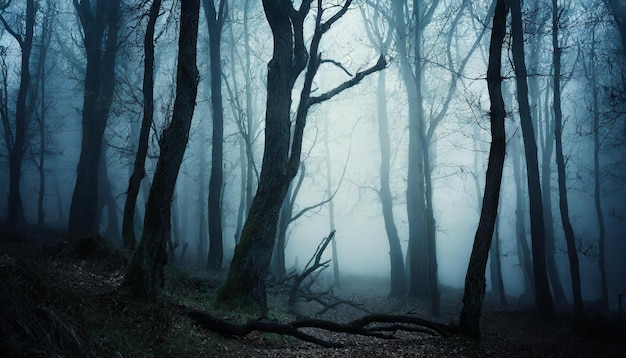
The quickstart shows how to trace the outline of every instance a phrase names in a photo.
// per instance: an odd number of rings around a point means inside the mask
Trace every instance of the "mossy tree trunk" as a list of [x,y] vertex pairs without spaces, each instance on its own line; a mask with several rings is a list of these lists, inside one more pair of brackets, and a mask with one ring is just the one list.
[[[314,31],[308,51],[304,40],[304,22],[312,3],[304,0],[296,11],[291,0],[263,0],[264,10],[273,35],[273,56],[268,64],[265,139],[265,147],[258,188],[254,198],[229,270],[225,280],[216,293],[215,302],[220,305],[236,309],[245,309],[267,313],[265,280],[269,267],[276,236],[279,213],[290,184],[298,170],[307,115],[310,107],[329,99],[360,82],[364,77],[385,67],[386,63],[382,57],[374,66],[357,73],[350,79],[329,91],[316,96],[311,96],[314,78],[321,63],[319,44],[325,32],[346,13],[352,1],[348,0],[322,23],[325,10],[322,6],[322,1],[317,1],[317,12]],[[292,137],[291,116],[291,95],[296,79],[307,68],[296,112]]]
[[166,243],[169,239],[171,231],[170,217],[172,200],[176,182],[187,143],[196,100],[199,75],[196,62],[199,13],[199,0],[181,0],[181,11],[176,94],[171,123],[164,131],[159,143],[161,149],[148,199],[144,221],[144,230],[138,246],[130,260],[122,288],[135,298],[155,302],[163,286],[163,268],[167,261]]

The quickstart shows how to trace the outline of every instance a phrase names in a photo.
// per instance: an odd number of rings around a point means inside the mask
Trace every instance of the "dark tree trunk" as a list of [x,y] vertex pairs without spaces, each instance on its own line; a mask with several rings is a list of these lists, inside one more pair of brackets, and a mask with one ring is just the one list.
[[39,189],[37,205],[38,207],[37,222],[39,226],[45,225],[45,214],[44,203],[46,192],[46,177],[45,173],[46,167],[45,163],[46,157],[46,139],[47,97],[47,78],[46,67],[52,32],[51,23],[53,8],[48,5],[47,11],[43,20],[40,38],[40,49],[38,61],[38,70],[37,68],[39,86],[37,86],[39,93],[39,113],[37,114],[39,143],[40,150],[38,155],[39,159],[37,164],[39,175]]
[[207,20],[209,36],[209,48],[211,80],[212,130],[212,159],[208,193],[208,216],[209,248],[207,264],[210,270],[218,271],[222,269],[223,251],[222,222],[221,200],[223,180],[223,148],[224,118],[222,96],[221,36],[227,9],[227,0],[220,0],[219,11],[215,7],[214,0],[203,0],[204,12]]
[[208,252],[207,248],[208,236],[208,217],[206,209],[207,204],[206,193],[207,186],[206,183],[206,163],[207,165],[206,156],[206,151],[204,147],[206,140],[203,140],[199,145],[198,151],[200,152],[199,156],[200,156],[198,168],[198,194],[197,198],[198,212],[196,217],[198,221],[198,239],[197,243],[198,261],[202,266],[205,266]]
[[[106,160],[106,148],[103,148],[99,165],[99,185],[98,189],[99,191],[98,195],[99,199],[98,208],[98,218],[102,218],[102,214],[106,206],[107,210],[107,225],[104,233],[105,237],[109,238],[115,241],[120,240],[119,223],[117,212],[117,206],[115,202],[115,196],[113,195],[108,173],[108,166]],[[98,224],[100,227],[100,222]]]
[[512,150],[514,179],[516,190],[516,208],[515,212],[516,220],[516,243],[519,263],[524,275],[524,294],[532,294],[533,298],[535,295],[535,289],[530,250],[528,246],[526,235],[525,216],[526,211],[524,205],[524,195],[522,175],[523,168],[520,159],[521,153],[518,136],[512,140],[514,150]]
[[135,223],[134,222],[136,205],[140,187],[142,180],[145,176],[145,162],[147,154],[149,142],[149,135],[154,113],[154,43],[155,25],[160,11],[161,0],[153,0],[148,15],[148,22],[144,39],[144,67],[143,90],[143,116],[140,131],[137,151],[132,173],[129,180],[127,195],[124,208],[122,232],[124,248],[128,250],[134,250],[136,246],[136,242],[134,230]]
[[166,244],[170,238],[171,228],[170,215],[174,189],[187,143],[196,100],[199,75],[196,64],[199,11],[199,0],[181,0],[180,30],[176,87],[176,95],[171,123],[164,131],[160,141],[160,153],[147,204],[142,235],[138,246],[130,260],[122,287],[134,297],[149,301],[156,301],[163,286],[163,268],[167,260]]
[[545,120],[546,133],[545,144],[543,148],[542,173],[542,199],[544,215],[545,231],[545,237],[547,253],[546,258],[547,268],[556,307],[564,307],[567,303],[565,293],[562,287],[556,263],[556,252],[553,223],[554,221],[552,210],[552,189],[551,185],[552,167],[551,165],[554,146],[554,137],[550,135],[553,131],[553,122],[550,117],[546,117]]
[[[253,142],[258,125],[255,115],[253,100],[252,68],[251,61],[252,55],[249,41],[251,36],[249,27],[250,13],[250,7],[254,0],[246,0],[244,7],[244,21],[243,25],[244,29],[245,61],[246,66],[244,71],[246,102],[246,133],[244,137],[247,160],[246,171],[246,182],[245,195],[246,199],[245,216],[249,212],[252,202],[254,194],[255,181],[258,180],[258,173],[256,170],[254,157]],[[240,236],[241,231],[237,232]]]
[[528,100],[527,74],[524,55],[523,31],[520,0],[511,0],[511,29],[513,41],[512,47],[513,61],[515,69],[520,116],[526,159],[530,207],[532,249],[534,277],[536,297],[535,298],[538,314],[543,317],[550,316],[554,311],[554,307],[547,274],[545,246],[545,232],[540,181],[538,165],[537,148],[531,115],[530,106]]
[[605,240],[606,232],[601,200],[600,155],[601,146],[600,137],[600,124],[599,97],[596,71],[595,32],[594,27],[591,55],[591,64],[590,62],[591,72],[590,85],[592,89],[593,131],[594,143],[594,200],[599,231],[598,236],[599,259],[598,263],[600,272],[602,299],[601,297],[602,308],[605,313],[609,313],[609,304],[606,265],[606,253]]
[[[428,244],[426,240],[424,182],[424,162],[421,154],[420,133],[423,126],[423,112],[420,80],[421,76],[421,69],[412,69],[409,59],[407,36],[410,34],[404,21],[404,0],[394,0],[392,4],[393,8],[397,36],[396,43],[396,48],[399,54],[401,75],[407,91],[409,119],[409,137],[407,187],[406,193],[407,201],[407,210],[409,229],[409,240],[407,258],[409,270],[409,295],[415,297],[428,298],[429,287],[428,278]],[[415,64],[419,65],[420,61],[416,59]],[[412,44],[416,47],[420,46]]]
[[618,30],[620,34],[620,38],[622,43],[622,50],[626,56],[626,8],[622,0],[608,0],[609,8],[613,16]]
[[558,34],[559,18],[557,0],[552,0],[552,34],[554,77],[554,95],[553,104],[555,119],[555,131],[556,159],[558,175],[559,199],[559,203],[561,215],[561,220],[565,235],[567,247],[572,285],[575,315],[579,318],[583,315],[583,307],[578,255],[576,248],[574,232],[569,217],[568,201],[566,183],[565,163],[563,154],[562,135],[561,88],[560,80],[561,72],[561,49],[558,42]]
[[500,303],[503,306],[507,306],[506,294],[503,282],[501,259],[500,240],[499,226],[500,224],[500,216],[498,215],[496,219],[493,241],[490,252],[490,269],[492,289],[495,292],[499,293]]
[[272,1],[267,0],[263,2],[266,16],[272,30],[274,42],[273,56],[268,65],[266,111],[265,148],[259,184],[248,215],[226,279],[217,291],[216,300],[227,305],[267,312],[265,284],[264,283],[274,246],[280,209],[284,201],[291,179],[287,166],[289,160],[291,91],[296,78],[306,65],[306,51],[302,34],[302,24],[310,6],[309,2],[303,2],[300,11],[295,10],[289,0]]
[[27,107],[26,102],[29,89],[31,76],[30,71],[30,61],[34,32],[36,9],[35,0],[27,0],[26,9],[25,34],[23,36],[11,28],[1,15],[0,19],[5,29],[16,39],[20,46],[21,50],[21,59],[20,82],[17,97],[15,117],[15,134],[13,138],[12,146],[9,149],[9,184],[8,203],[6,223],[9,227],[18,227],[24,223],[24,218],[23,205],[20,188],[21,174],[24,153],[26,146],[26,135],[28,125],[27,120]]
[[[320,65],[319,46],[322,37],[330,28],[332,24],[341,18],[351,4],[348,0],[326,21],[322,23],[323,5],[318,2],[315,30],[310,45],[310,51],[306,50],[303,32],[304,20],[310,9],[311,2],[303,1],[297,11],[290,0],[263,0],[264,10],[273,35],[273,56],[268,64],[266,109],[265,146],[259,185],[242,232],[241,240],[236,249],[227,277],[216,293],[216,304],[267,313],[265,279],[270,263],[276,237],[278,216],[289,186],[299,169],[302,143],[308,110],[313,105],[318,104],[359,83],[364,77],[385,67],[387,63],[382,59],[374,66],[358,73],[352,78],[332,90],[315,97],[311,96],[314,78]],[[291,133],[291,93],[297,78],[307,65],[308,58],[308,68],[305,74],[292,137]]]
[[377,100],[380,150],[381,151],[380,184],[379,196],[381,201],[384,222],[390,249],[391,277],[391,288],[390,295],[398,297],[403,296],[407,293],[407,283],[404,268],[404,260],[399,236],[395,222],[393,212],[393,199],[390,187],[390,174],[391,150],[387,109],[387,103],[385,90],[386,82],[386,76],[383,70],[378,76]]
[[490,148],[481,215],[476,234],[465,281],[465,290],[463,300],[463,306],[460,317],[460,328],[463,333],[474,339],[480,339],[479,321],[485,292],[485,271],[498,210],[501,181],[506,148],[505,126],[504,122],[506,115],[501,86],[502,78],[500,74],[502,47],[506,30],[506,19],[508,11],[506,0],[497,0],[490,43],[487,82],[491,104],[490,117],[492,140]]
[[83,0],[74,0],[74,5],[83,28],[84,36],[84,43],[87,59],[87,63],[84,84],[84,98],[82,116],[82,131],[81,152],[77,168],[77,176],[71,204],[68,231],[73,236],[83,236],[94,235],[98,233],[99,218],[97,214],[99,162],[103,139],[115,86],[115,61],[118,44],[117,37],[119,18],[120,0],[97,0],[94,11],[89,1]]

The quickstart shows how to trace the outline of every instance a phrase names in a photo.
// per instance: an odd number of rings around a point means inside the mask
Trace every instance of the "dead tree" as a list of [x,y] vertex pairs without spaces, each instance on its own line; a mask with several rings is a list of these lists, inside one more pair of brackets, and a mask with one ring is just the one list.
[[438,336],[449,337],[456,331],[456,327],[427,320],[417,317],[401,315],[371,314],[347,323],[339,323],[331,321],[316,319],[303,319],[284,323],[266,320],[262,318],[251,320],[243,324],[236,324],[203,311],[182,308],[182,312],[197,323],[203,328],[227,336],[245,336],[254,331],[292,336],[301,340],[314,343],[329,348],[337,348],[342,347],[342,343],[325,340],[301,331],[300,329],[313,328],[327,331],[385,339],[395,339],[394,333],[398,331],[417,332]]

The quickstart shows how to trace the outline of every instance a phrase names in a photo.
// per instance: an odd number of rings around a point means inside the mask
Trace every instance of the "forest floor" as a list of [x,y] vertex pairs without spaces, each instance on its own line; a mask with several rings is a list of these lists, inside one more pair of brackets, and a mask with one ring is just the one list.
[[[492,297],[487,297],[481,322],[482,338],[478,344],[459,336],[443,337],[420,333],[398,332],[392,340],[312,330],[306,332],[329,341],[342,343],[343,348],[325,348],[290,337],[255,332],[243,337],[227,337],[202,329],[184,314],[183,307],[203,310],[230,320],[244,322],[250,318],[238,313],[220,312],[211,306],[211,296],[220,278],[198,269],[191,273],[176,267],[167,269],[165,294],[161,302],[153,305],[134,302],[118,293],[117,289],[123,277],[125,258],[117,252],[88,240],[74,245],[41,245],[42,240],[49,242],[49,237],[14,235],[0,228],[0,357],[43,357],[51,356],[82,357],[410,357],[626,357],[626,317],[608,319],[595,316],[587,319],[574,330],[572,317],[561,313],[549,320],[538,319],[532,310],[512,300],[506,308],[494,303]],[[455,323],[461,308],[462,291],[442,287],[442,315],[431,318],[428,303],[388,297],[385,281],[358,277],[344,277],[341,289],[334,290],[336,295],[360,304],[370,312],[413,315],[445,323]],[[270,295],[270,319],[287,322],[296,318],[287,313],[286,298],[281,295]],[[317,318],[345,322],[365,315],[361,310],[343,305]],[[301,313],[313,315],[321,308],[315,303],[299,303]]]

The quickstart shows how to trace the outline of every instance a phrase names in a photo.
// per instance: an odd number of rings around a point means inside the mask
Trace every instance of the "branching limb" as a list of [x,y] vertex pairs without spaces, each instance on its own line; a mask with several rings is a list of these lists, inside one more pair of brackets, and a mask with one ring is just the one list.
[[[393,333],[397,331],[418,332],[447,337],[455,333],[455,327],[441,324],[416,317],[407,316],[375,314],[366,316],[360,319],[344,324],[331,321],[316,319],[306,319],[293,321],[286,323],[256,319],[243,324],[236,324],[203,311],[183,309],[183,313],[196,322],[203,328],[227,336],[244,336],[254,331],[273,333],[290,336],[328,348],[335,348],[342,347],[341,343],[324,340],[299,331],[303,328],[313,328],[327,331],[387,339],[395,339]],[[382,324],[387,324],[368,328],[369,324]]]

